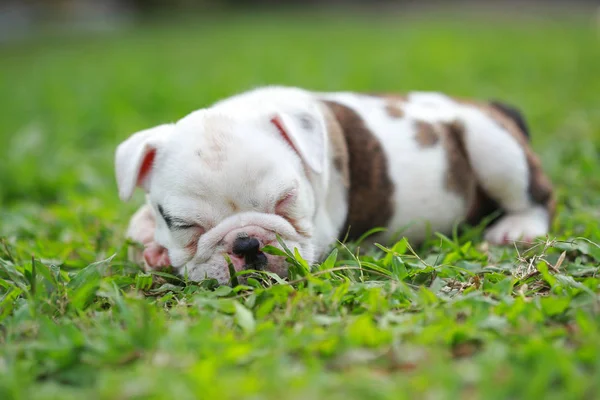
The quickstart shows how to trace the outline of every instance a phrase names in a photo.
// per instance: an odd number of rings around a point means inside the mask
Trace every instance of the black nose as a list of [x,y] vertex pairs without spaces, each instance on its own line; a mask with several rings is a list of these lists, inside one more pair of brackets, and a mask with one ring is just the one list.
[[239,237],[234,241],[233,248],[233,253],[239,256],[247,257],[251,257],[255,256],[259,252],[260,246],[258,239],[251,237]]
[[255,237],[239,237],[234,241],[233,248],[233,253],[239,256],[244,257],[246,269],[262,270],[267,265],[268,261],[267,256],[260,251],[260,242]]

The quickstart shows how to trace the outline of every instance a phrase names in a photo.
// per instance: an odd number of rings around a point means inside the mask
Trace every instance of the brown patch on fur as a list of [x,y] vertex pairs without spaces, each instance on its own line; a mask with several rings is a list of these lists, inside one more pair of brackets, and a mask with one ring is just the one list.
[[417,142],[422,148],[426,148],[434,146],[439,140],[439,134],[433,124],[424,121],[417,120],[415,123],[415,130],[416,128],[415,138]]
[[385,110],[389,117],[394,118],[401,118],[405,116],[405,113],[402,107],[404,103],[408,102],[408,96],[403,94],[393,93],[380,93],[373,92],[369,93],[365,93],[370,96],[382,98],[386,103]]
[[545,207],[548,211],[551,219],[554,217],[556,202],[552,185],[548,177],[544,174],[540,160],[531,147],[528,140],[526,133],[521,130],[517,122],[501,110],[488,103],[474,101],[461,99],[454,99],[459,103],[475,107],[495,121],[499,126],[513,136],[524,150],[529,170],[529,184],[528,191],[532,201]]
[[405,115],[404,111],[398,103],[393,101],[388,100],[385,109],[387,114],[392,118],[401,118]]
[[237,212],[239,209],[239,208],[236,202],[230,199],[229,201],[228,199],[228,204],[231,209],[233,212]]
[[366,94],[371,96],[378,97],[379,97],[389,101],[396,102],[404,103],[408,101],[408,96],[403,94],[395,93],[381,93],[371,92],[373,93],[368,93]]
[[393,213],[392,197],[394,190],[393,184],[388,174],[387,160],[380,142],[365,125],[363,120],[353,109],[332,101],[324,101],[337,120],[344,136],[349,156],[349,208],[344,227],[341,231],[343,236],[349,229],[348,240],[354,240],[373,227],[386,227]]
[[334,168],[340,173],[345,187],[349,189],[350,183],[350,176],[349,161],[348,148],[343,130],[338,121],[333,114],[331,109],[323,104],[322,110],[324,114],[328,133],[329,133],[329,138],[333,153],[333,158]]
[[451,123],[441,125],[442,131],[443,145],[446,151],[448,164],[445,183],[446,189],[459,195],[464,198],[467,204],[471,204],[475,195],[476,187],[476,178],[470,164],[464,141],[464,127],[460,122],[456,121]]

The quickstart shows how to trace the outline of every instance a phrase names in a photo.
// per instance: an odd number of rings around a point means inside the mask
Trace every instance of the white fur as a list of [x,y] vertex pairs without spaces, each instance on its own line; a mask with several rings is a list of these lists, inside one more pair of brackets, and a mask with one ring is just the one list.
[[[438,122],[462,121],[466,128],[466,143],[470,161],[481,184],[508,211],[508,215],[486,234],[487,239],[499,244],[507,237],[512,240],[546,234],[548,227],[548,216],[529,202],[527,195],[528,171],[523,150],[513,138],[477,109],[456,103],[448,97],[438,93],[413,93],[403,106],[405,117],[393,118],[385,112],[385,100],[377,97],[347,93],[314,93],[296,88],[268,87],[244,93],[219,102],[211,107],[194,112],[172,125],[166,125],[136,134],[119,146],[116,156],[117,181],[121,198],[128,199],[138,179],[140,164],[149,150],[156,150],[156,158],[151,172],[142,185],[148,193],[148,204],[156,219],[155,242],[167,248],[171,263],[181,272],[186,271],[192,279],[214,278],[225,284],[229,278],[224,256],[230,249],[232,237],[245,229],[250,229],[266,241],[273,241],[274,233],[279,234],[291,248],[296,247],[308,262],[313,263],[333,244],[343,228],[348,208],[346,191],[341,174],[333,167],[333,158],[320,99],[334,100],[351,108],[361,116],[367,126],[380,140],[387,158],[390,176],[395,188],[393,199],[394,212],[383,240],[389,239],[398,231],[414,240],[422,240],[430,230],[449,234],[455,224],[465,218],[468,206],[461,197],[445,188],[444,181],[448,167],[447,156],[441,143],[423,149],[415,139],[415,120]],[[185,230],[170,230],[157,211],[159,203],[169,214],[199,227]],[[295,226],[274,212],[277,201],[292,190],[296,197],[287,216],[292,216]],[[272,122],[277,117],[294,146],[289,145]],[[130,227],[130,235],[135,239],[145,238],[139,231]],[[281,262],[271,258],[278,273],[283,272]],[[138,215],[134,220],[147,221]],[[304,234],[295,230],[300,226]]]

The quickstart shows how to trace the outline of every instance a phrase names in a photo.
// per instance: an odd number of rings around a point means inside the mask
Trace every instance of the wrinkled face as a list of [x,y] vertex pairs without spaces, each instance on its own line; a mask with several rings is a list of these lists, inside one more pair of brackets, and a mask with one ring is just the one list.
[[234,118],[196,113],[187,117],[177,123],[153,156],[152,173],[147,182],[148,198],[156,217],[155,241],[166,248],[172,265],[193,280],[212,278],[226,284],[230,279],[228,258],[237,272],[246,269],[264,269],[286,277],[287,269],[283,258],[266,254],[261,250],[268,245],[278,247],[277,234],[290,249],[297,248],[304,258],[312,263],[314,257],[311,242],[315,204],[313,190],[306,176],[302,161],[268,121]]

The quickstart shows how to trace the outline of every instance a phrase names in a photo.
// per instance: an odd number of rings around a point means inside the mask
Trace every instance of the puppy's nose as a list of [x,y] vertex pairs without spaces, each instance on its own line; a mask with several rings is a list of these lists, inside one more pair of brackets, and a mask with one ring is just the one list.
[[234,241],[232,249],[233,253],[239,257],[243,257],[245,263],[244,268],[249,269],[261,270],[267,265],[268,261],[267,257],[264,253],[260,251],[260,242],[256,237],[240,236]]
[[239,237],[235,239],[232,250],[234,254],[247,258],[248,257],[252,257],[258,254],[260,247],[260,243],[258,239],[254,237]]

